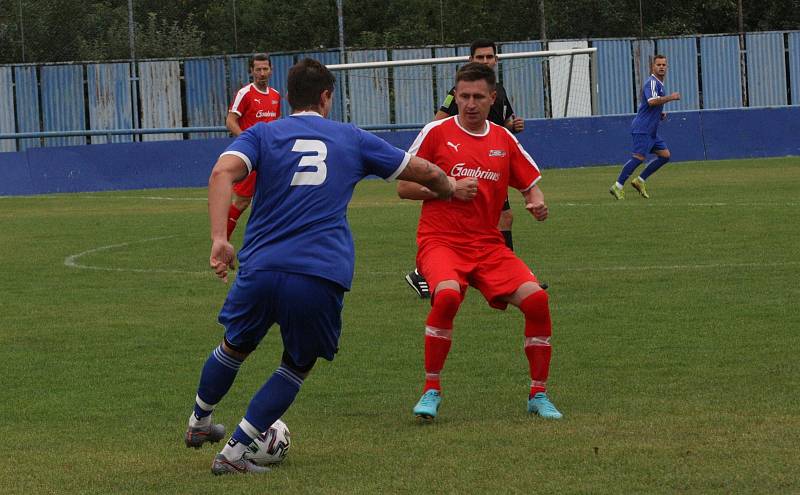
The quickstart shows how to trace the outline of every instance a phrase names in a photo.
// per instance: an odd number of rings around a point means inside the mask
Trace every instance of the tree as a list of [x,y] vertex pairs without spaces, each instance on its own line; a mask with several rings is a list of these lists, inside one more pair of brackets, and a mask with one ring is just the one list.
[[[137,56],[156,58],[240,53],[315,50],[338,47],[338,26],[335,0],[133,0]],[[466,44],[479,37],[505,41],[541,39],[539,2],[529,0],[344,0],[345,41],[348,47],[367,48],[444,44]],[[22,63],[23,31],[25,62],[125,59],[129,57],[127,2],[122,0],[0,0],[0,63]],[[615,37],[638,37],[640,33],[639,8],[643,7],[644,35],[650,37],[705,33],[734,33],[738,31],[737,0],[562,0],[545,0],[545,14],[549,39],[571,39]],[[797,29],[800,24],[800,0],[763,0],[744,3],[744,29],[750,31]]]

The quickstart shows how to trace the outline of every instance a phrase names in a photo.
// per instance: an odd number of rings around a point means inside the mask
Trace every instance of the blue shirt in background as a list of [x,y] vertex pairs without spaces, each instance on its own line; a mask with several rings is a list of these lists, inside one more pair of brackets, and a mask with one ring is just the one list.
[[631,124],[631,133],[636,134],[642,134],[655,135],[661,120],[663,105],[650,106],[647,101],[653,98],[665,96],[665,91],[663,83],[655,75],[651,74],[644,84],[642,92],[642,98],[638,108],[637,113]]

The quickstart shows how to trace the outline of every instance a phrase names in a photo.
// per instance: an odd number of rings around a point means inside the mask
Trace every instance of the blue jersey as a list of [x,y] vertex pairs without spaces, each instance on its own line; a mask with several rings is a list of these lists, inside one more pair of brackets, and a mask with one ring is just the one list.
[[247,225],[239,258],[242,271],[269,270],[317,276],[335,282],[346,289],[350,289],[354,268],[354,246],[346,215],[348,205],[356,183],[370,174],[392,181],[406,166],[411,156],[379,138],[352,125],[332,121],[312,112],[302,112],[268,124],[259,123],[242,133],[222,154],[233,154],[242,158],[250,170],[258,172],[250,219]]
[[656,76],[651,74],[649,78],[645,81],[642,92],[642,98],[635,117],[631,125],[631,132],[635,134],[644,134],[655,135],[659,124],[661,120],[663,105],[649,106],[648,101],[649,99],[665,96],[665,91],[663,83]]

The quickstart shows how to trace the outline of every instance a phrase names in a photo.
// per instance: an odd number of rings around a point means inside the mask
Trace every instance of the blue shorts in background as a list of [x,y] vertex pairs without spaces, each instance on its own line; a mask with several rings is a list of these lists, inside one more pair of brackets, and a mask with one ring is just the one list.
[[341,314],[345,289],[339,285],[326,279],[302,274],[258,270],[239,272],[217,319],[226,328],[225,337],[228,343],[241,352],[249,352],[255,349],[274,323],[280,326],[284,348],[298,366],[305,366],[320,357],[330,361],[338,350],[338,342],[341,331]]
[[657,150],[667,149],[666,143],[656,134],[656,135],[638,133],[632,133],[633,149],[633,153],[645,156]]

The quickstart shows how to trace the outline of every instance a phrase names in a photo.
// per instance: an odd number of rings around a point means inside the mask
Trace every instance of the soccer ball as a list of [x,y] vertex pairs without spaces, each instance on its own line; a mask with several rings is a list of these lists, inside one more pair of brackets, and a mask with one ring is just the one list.
[[285,459],[291,444],[291,435],[287,426],[282,420],[278,419],[270,428],[263,432],[249,445],[245,457],[260,466],[280,463]]

